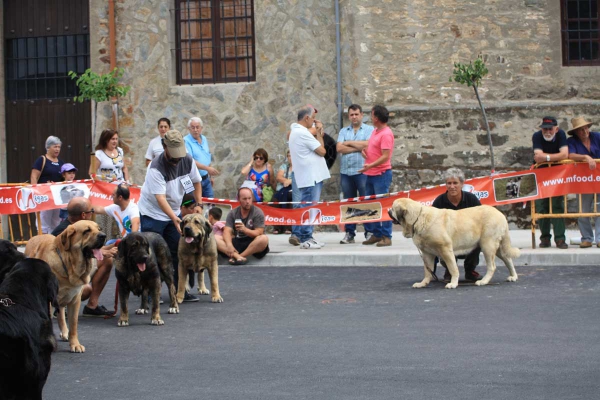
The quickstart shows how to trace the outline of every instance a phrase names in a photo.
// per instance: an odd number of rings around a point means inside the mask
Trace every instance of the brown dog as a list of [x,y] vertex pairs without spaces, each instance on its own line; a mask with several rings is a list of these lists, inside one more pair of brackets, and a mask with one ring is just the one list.
[[517,281],[518,277],[511,259],[519,257],[520,253],[519,249],[512,247],[506,218],[500,211],[490,206],[480,206],[457,210],[441,209],[425,206],[420,203],[408,198],[394,200],[393,207],[387,211],[393,222],[402,226],[405,238],[412,238],[414,243],[422,254],[425,268],[425,276],[423,280],[414,284],[413,288],[421,288],[427,286],[432,278],[432,271],[435,257],[437,256],[444,260],[452,277],[450,282],[445,287],[449,289],[456,288],[458,284],[459,272],[456,264],[455,255],[463,255],[469,253],[479,246],[485,257],[487,269],[485,276],[474,284],[478,286],[488,285],[496,269],[495,259],[497,255],[505,264],[509,271],[507,281],[512,282]]
[[177,300],[180,304],[184,299],[186,284],[188,281],[188,271],[198,272],[198,276],[199,294],[209,294],[204,281],[204,269],[208,270],[211,286],[212,295],[211,300],[215,303],[221,303],[223,300],[219,293],[218,276],[218,257],[216,240],[212,234],[212,227],[204,217],[200,214],[189,214],[184,217],[180,225],[182,233],[178,248],[178,254],[179,264],[178,271],[179,275]]
[[[86,348],[78,341],[77,329],[82,287],[90,282],[90,274],[93,268],[92,258],[102,260],[102,254],[100,250],[106,240],[106,235],[100,231],[98,225],[92,221],[82,220],[68,226],[66,230],[57,237],[47,234],[36,236],[29,240],[26,246],[25,253],[26,257],[37,258],[46,261],[57,278],[59,283],[58,300],[59,307],[58,318],[61,339],[69,342],[71,352],[84,353]],[[67,328],[64,311],[66,305],[68,310],[69,320],[69,327]]]

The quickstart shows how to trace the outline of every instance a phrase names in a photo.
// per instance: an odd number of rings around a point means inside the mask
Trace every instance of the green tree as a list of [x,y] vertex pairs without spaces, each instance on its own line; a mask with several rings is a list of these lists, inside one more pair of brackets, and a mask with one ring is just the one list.
[[477,58],[474,62],[469,62],[469,64],[455,63],[454,64],[453,76],[449,78],[450,82],[454,81],[458,83],[473,87],[477,99],[482,113],[487,133],[491,156],[491,167],[492,173],[495,172],[495,168],[494,153],[490,130],[484,106],[480,98],[478,91],[481,81],[489,72],[481,58]]
[[93,105],[94,113],[94,122],[92,136],[92,143],[96,143],[97,107],[99,102],[107,101],[111,99],[126,96],[130,89],[130,86],[126,86],[119,83],[119,79],[123,76],[124,72],[123,68],[115,68],[114,70],[105,74],[98,74],[89,69],[79,76],[75,72],[71,71],[67,74],[73,79],[77,79],[76,84],[79,89],[79,95],[74,97],[74,101],[82,102],[86,100],[91,100]]

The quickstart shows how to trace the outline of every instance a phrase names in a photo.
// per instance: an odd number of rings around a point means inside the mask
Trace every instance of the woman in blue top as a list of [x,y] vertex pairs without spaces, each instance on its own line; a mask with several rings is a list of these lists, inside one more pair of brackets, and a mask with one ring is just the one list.
[[241,169],[241,173],[246,179],[244,186],[248,187],[253,191],[255,200],[259,202],[263,200],[262,190],[265,185],[275,186],[275,176],[272,167],[268,162],[268,154],[265,149],[260,148],[255,151],[249,164],[247,164]]

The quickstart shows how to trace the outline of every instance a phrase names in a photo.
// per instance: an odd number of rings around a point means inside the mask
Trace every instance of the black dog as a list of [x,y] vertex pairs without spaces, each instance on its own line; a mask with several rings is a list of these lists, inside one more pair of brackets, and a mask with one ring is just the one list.
[[0,284],[0,400],[11,400],[42,399],[42,393],[51,365],[51,353],[57,348],[49,306],[58,307],[57,297],[58,281],[47,263],[38,259],[27,259],[17,263]]
[[18,251],[17,247],[11,242],[6,240],[0,239],[0,284],[4,279],[5,275],[11,270],[16,263],[26,258],[22,253]]
[[152,310],[151,325],[163,325],[164,321],[160,318],[159,307],[161,280],[165,282],[169,290],[170,300],[169,314],[179,313],[173,278],[173,266],[170,251],[166,242],[159,234],[148,232],[133,232],[122,239],[118,246],[118,254],[115,260],[115,273],[118,281],[121,310],[118,326],[129,326],[128,300],[130,292],[142,297],[140,309],[136,310],[136,314],[143,314],[148,313],[148,295],[152,296]]

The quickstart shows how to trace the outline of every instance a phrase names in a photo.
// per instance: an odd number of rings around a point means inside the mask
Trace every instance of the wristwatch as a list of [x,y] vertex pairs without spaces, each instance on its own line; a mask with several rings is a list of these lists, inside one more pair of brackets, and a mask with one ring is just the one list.
[[550,155],[547,155],[546,157],[546,161],[549,162],[550,162]]

